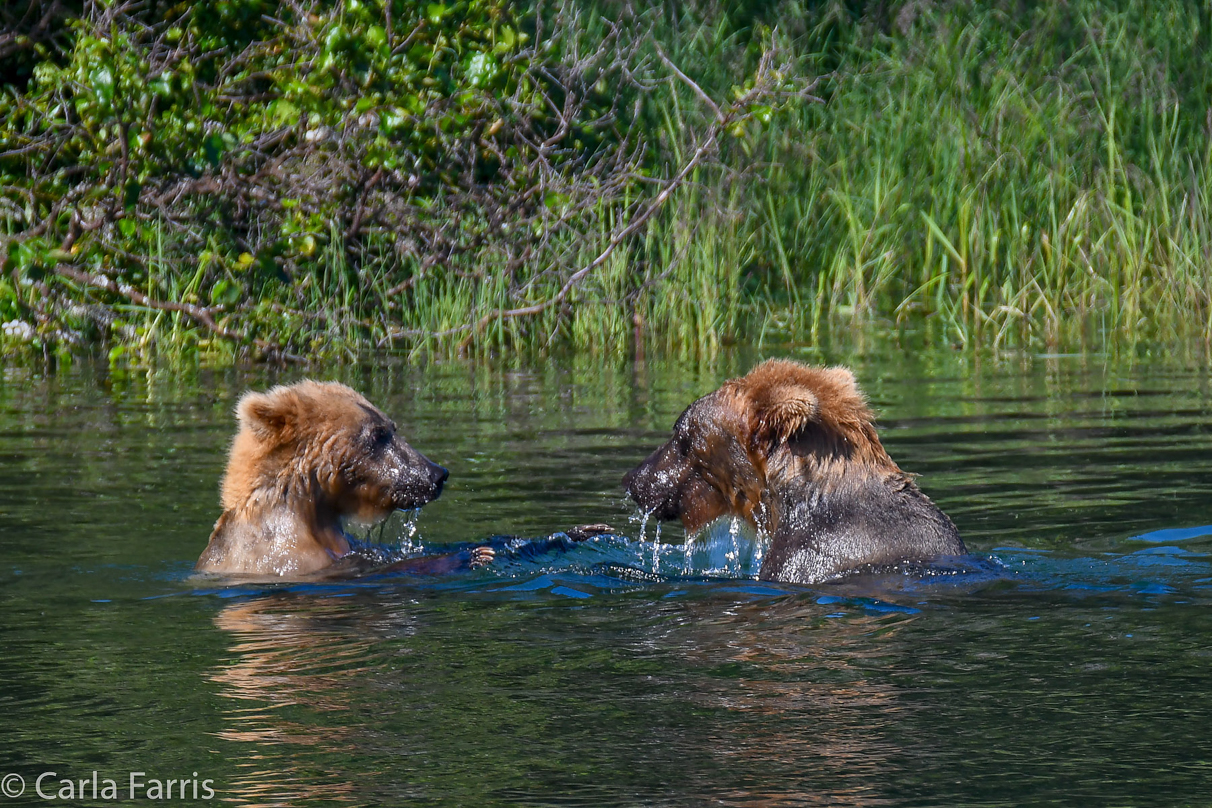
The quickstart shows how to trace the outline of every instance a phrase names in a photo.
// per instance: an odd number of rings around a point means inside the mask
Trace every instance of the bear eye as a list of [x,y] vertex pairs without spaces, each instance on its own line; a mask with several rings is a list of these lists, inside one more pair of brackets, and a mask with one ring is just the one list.
[[371,442],[377,445],[383,445],[388,443],[392,440],[393,434],[392,430],[385,426],[380,425],[373,428],[370,434]]

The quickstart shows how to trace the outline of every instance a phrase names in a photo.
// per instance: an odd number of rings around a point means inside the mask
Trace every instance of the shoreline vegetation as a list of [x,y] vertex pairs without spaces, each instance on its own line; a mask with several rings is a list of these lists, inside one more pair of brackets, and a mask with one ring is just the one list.
[[447,0],[203,0],[199,2],[18,0],[0,11],[0,356],[108,351],[111,359],[340,359],[378,351],[420,355],[538,355],[558,351],[712,356],[727,344],[815,343],[844,331],[912,332],[930,343],[977,349],[1116,350],[1144,343],[1212,344],[1212,9],[1191,0],[846,2],[703,0],[654,6],[607,0]]

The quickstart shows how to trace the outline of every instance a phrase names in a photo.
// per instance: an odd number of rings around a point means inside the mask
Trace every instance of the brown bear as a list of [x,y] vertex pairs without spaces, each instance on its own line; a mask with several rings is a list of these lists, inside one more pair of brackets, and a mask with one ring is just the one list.
[[[357,392],[342,384],[306,381],[260,393],[247,393],[235,408],[240,428],[233,442],[222,487],[223,511],[195,568],[196,572],[296,578],[323,573],[354,573],[367,571],[352,561],[350,540],[342,530],[341,519],[350,517],[369,523],[382,520],[395,510],[417,508],[438,497],[449,472],[428,460],[399,437],[395,424]],[[446,562],[433,558],[401,561],[402,568],[426,573],[457,565],[453,556]],[[492,551],[472,551],[470,561],[483,563]]]
[[850,371],[843,367],[817,368],[786,360],[769,360],[690,405],[676,422],[672,439],[625,477],[625,490],[642,508],[661,520],[681,519],[688,531],[696,531],[723,515],[744,519],[772,542],[759,573],[760,579],[798,583],[817,583],[859,568],[963,554],[966,550],[953,523],[888,456],[876,433],[871,412]]

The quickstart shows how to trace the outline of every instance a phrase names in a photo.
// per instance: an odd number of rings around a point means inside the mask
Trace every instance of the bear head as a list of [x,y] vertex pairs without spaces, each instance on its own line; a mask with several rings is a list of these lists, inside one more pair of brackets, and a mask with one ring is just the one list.
[[778,494],[790,486],[823,485],[879,468],[899,472],[880,444],[869,409],[852,373],[843,367],[817,368],[786,360],[767,360],[743,377],[725,382],[718,390],[693,402],[675,422],[672,438],[624,478],[625,490],[642,509],[660,520],[680,519],[688,531],[695,531],[724,515],[743,518],[760,531],[772,533],[779,514]]
[[232,447],[222,491],[224,509],[244,512],[260,507],[315,508],[320,517],[350,517],[367,523],[381,520],[395,510],[417,508],[439,497],[448,470],[431,462],[401,438],[394,423],[362,396],[344,384],[306,380],[289,386],[280,386],[264,393],[248,392],[235,408],[240,427]]

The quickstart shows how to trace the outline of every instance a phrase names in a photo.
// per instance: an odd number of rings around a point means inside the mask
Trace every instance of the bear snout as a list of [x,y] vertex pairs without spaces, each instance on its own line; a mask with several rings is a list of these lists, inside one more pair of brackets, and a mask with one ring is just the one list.
[[447,469],[431,461],[421,453],[402,441],[397,441],[397,451],[391,463],[392,470],[390,474],[394,479],[394,483],[391,487],[394,508],[406,510],[420,507],[438,498],[449,475]]
[[677,475],[662,469],[658,452],[625,475],[623,482],[624,489],[643,511],[659,520],[666,521],[678,519],[680,515]]
[[449,476],[448,470],[417,453],[417,462],[410,469],[403,490],[397,493],[405,504],[398,506],[404,509],[415,508],[437,499],[441,494],[445,483]]
[[437,499],[441,494],[444,484],[449,477],[449,472],[446,468],[436,464],[430,463],[430,479],[434,491],[433,498]]
[[646,464],[641,464],[627,473],[623,479],[623,485],[626,492],[637,504],[643,506],[645,497],[641,479]]

